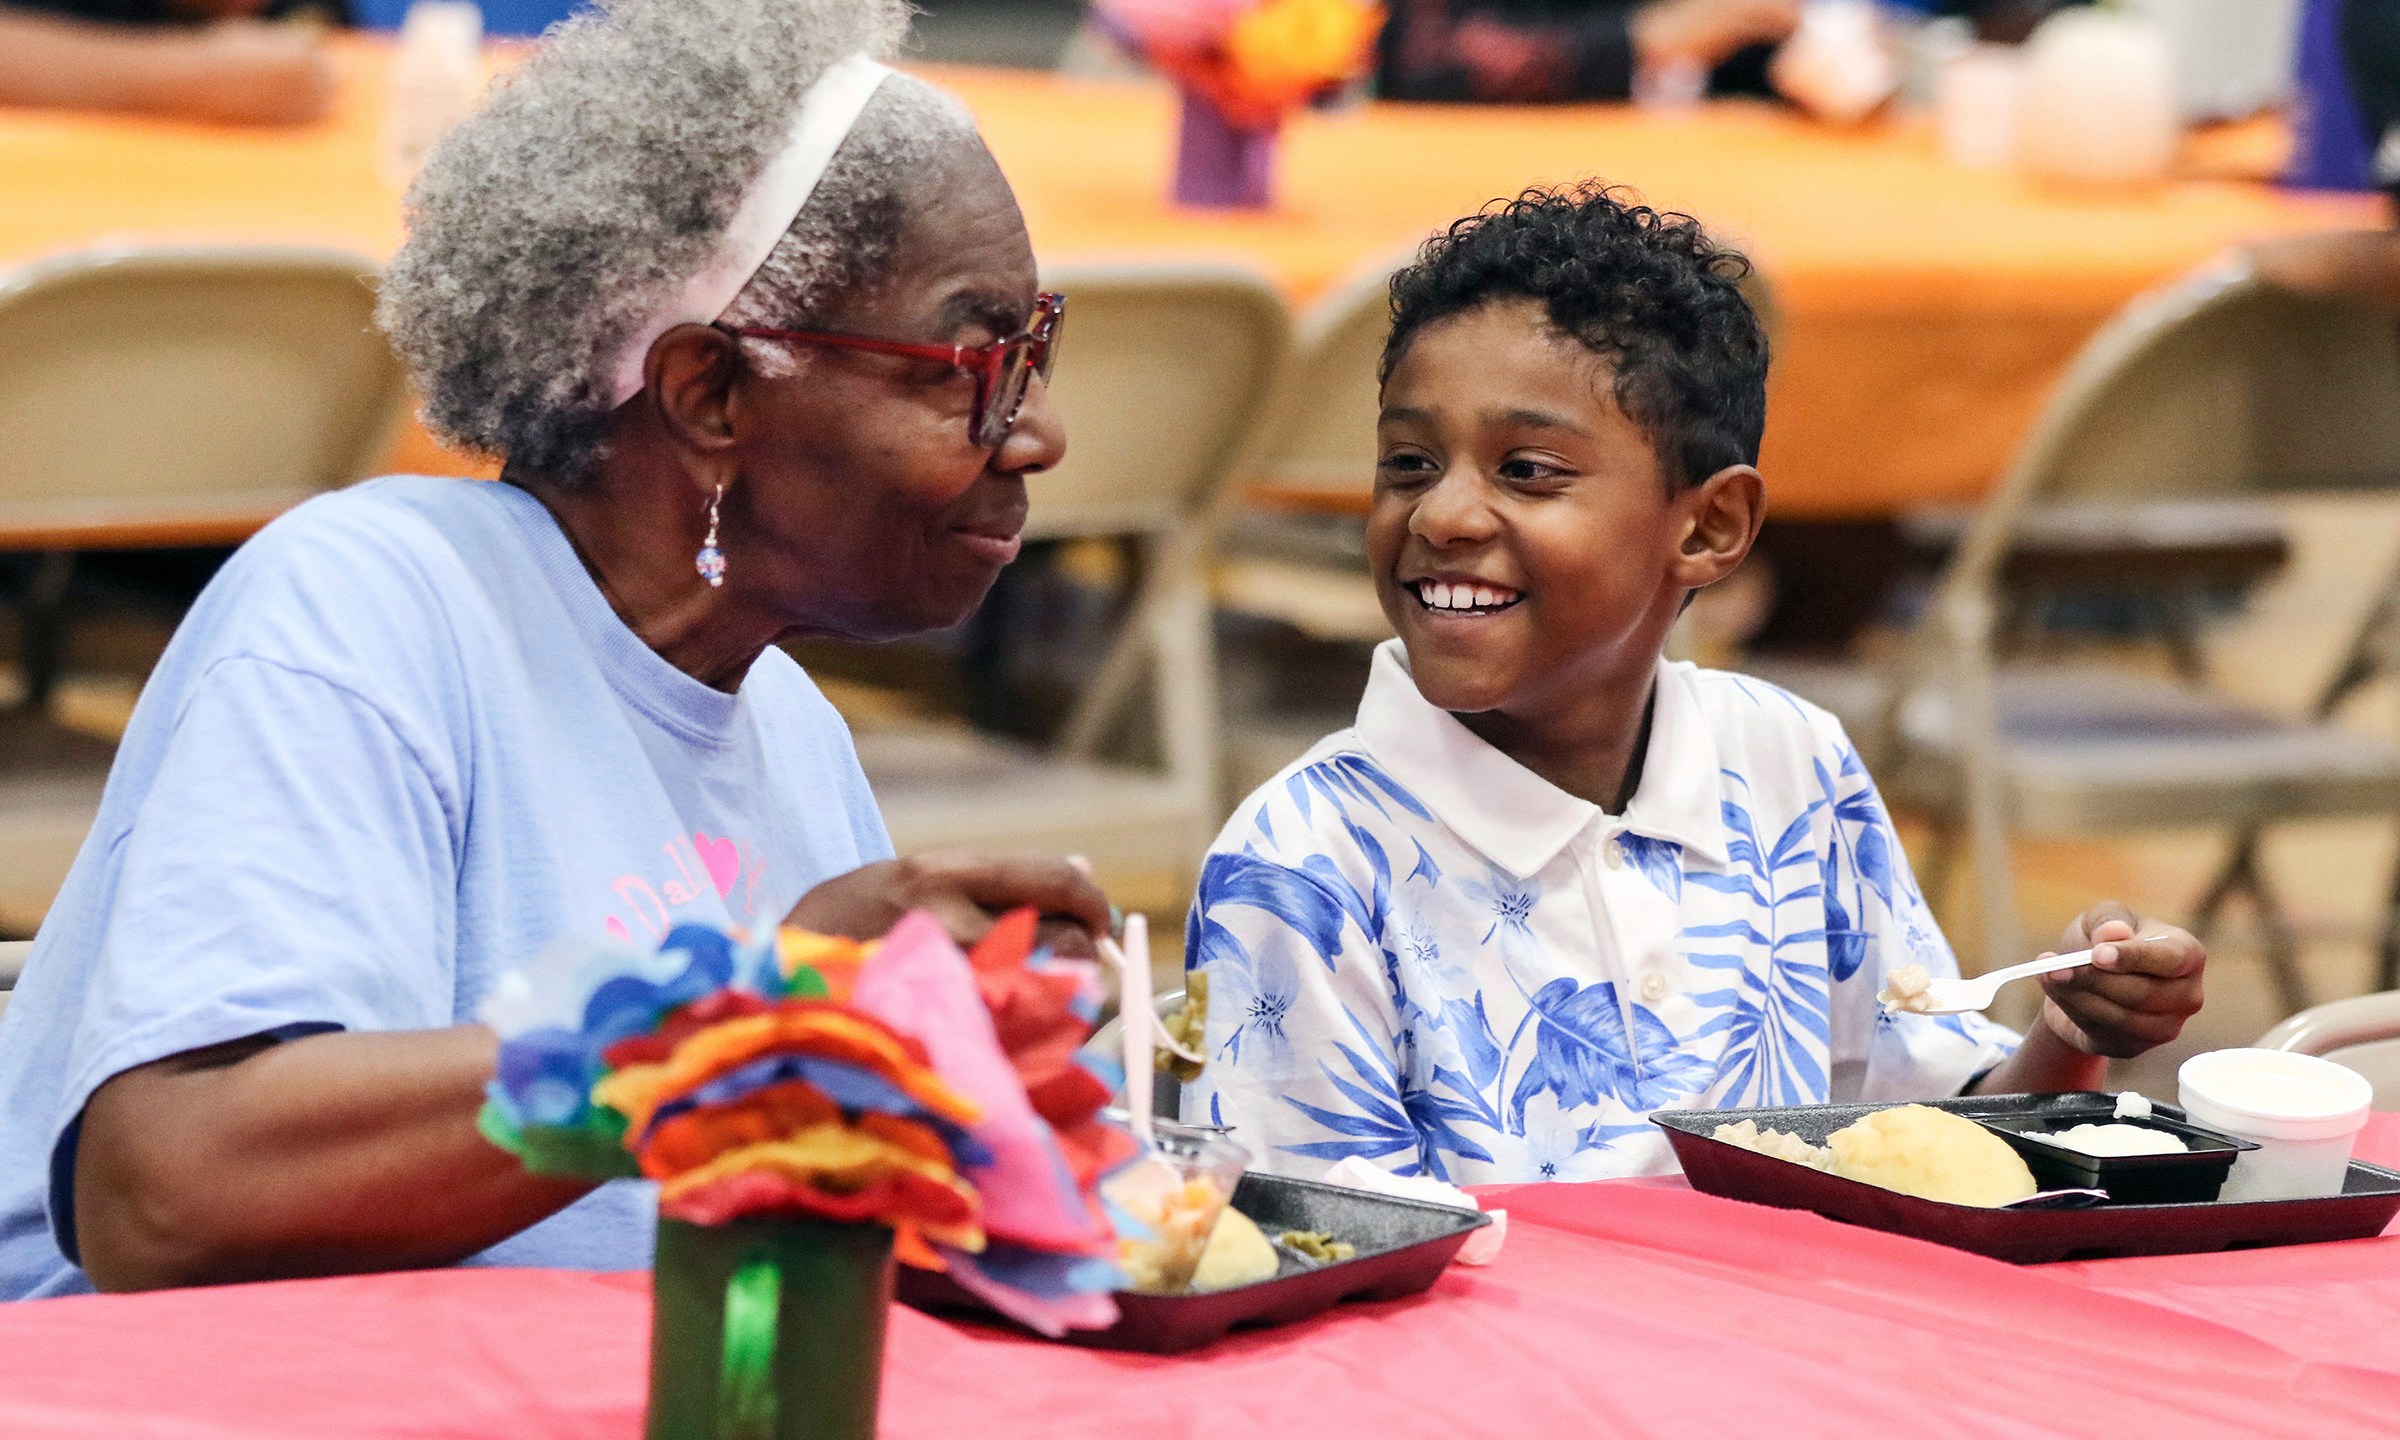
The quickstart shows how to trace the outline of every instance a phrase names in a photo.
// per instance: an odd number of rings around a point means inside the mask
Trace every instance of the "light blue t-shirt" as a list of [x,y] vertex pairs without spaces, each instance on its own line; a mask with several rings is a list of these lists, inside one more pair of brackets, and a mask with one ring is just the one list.
[[[620,622],[541,503],[501,483],[396,476],[317,499],[281,518],[246,545],[206,590],[168,648],[133,714],[93,828],[46,921],[0,1030],[0,1299],[87,1291],[71,1232],[74,1129],[93,1090],[131,1067],[201,1047],[265,1033],[432,1028],[468,1021],[495,980],[559,937],[610,932],[647,945],[676,922],[772,926],[817,882],[892,853],[843,721],[794,662],[770,648],[729,695],[677,671]],[[654,1206],[647,1187],[619,1181],[475,1258],[489,1264],[631,1269],[647,1264]]]

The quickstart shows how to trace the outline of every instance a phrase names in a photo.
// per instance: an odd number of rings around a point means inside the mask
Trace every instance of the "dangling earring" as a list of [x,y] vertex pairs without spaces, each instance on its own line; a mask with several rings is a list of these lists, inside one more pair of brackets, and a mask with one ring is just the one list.
[[727,568],[726,560],[719,546],[719,511],[725,487],[720,481],[708,505],[706,537],[695,557],[695,569],[711,588],[722,587]]

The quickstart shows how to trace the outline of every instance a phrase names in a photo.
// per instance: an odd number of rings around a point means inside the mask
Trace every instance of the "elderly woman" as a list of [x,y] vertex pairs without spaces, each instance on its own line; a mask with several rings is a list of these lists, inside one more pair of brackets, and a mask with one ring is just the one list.
[[458,1263],[632,1268],[647,1263],[647,1193],[530,1176],[474,1130],[496,1042],[472,1017],[495,978],[559,936],[606,931],[646,944],[683,920],[872,935],[922,905],[970,939],[1003,907],[1038,906],[1066,944],[1107,923],[1107,900],[1066,860],[956,856],[896,861],[841,720],[777,643],[802,636],[892,637],[959,622],[1016,553],[1031,476],[1064,450],[1044,387],[1061,301],[1037,294],[1035,263],[1011,191],[956,103],[871,61],[902,38],[901,0],[615,0],[565,28],[437,151],[410,195],[411,233],[384,286],[383,317],[443,434],[507,458],[503,483],[389,477],[307,504],[258,535],[202,597],[159,666],[130,726],[96,824],[39,939],[0,1036],[0,1294],[13,1297]]

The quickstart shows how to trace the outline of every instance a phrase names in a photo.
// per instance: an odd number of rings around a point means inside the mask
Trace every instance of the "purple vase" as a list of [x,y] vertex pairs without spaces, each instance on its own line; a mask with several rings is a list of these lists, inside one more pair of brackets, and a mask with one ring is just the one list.
[[1241,129],[1231,124],[1214,106],[1196,92],[1183,92],[1173,193],[1179,204],[1215,208],[1264,208],[1270,203],[1274,163],[1280,128]]

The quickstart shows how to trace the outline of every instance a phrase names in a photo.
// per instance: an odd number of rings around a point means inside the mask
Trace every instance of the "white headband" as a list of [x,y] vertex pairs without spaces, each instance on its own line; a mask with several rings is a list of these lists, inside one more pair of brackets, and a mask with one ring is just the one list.
[[610,406],[619,405],[643,389],[646,354],[657,338],[679,323],[713,323],[748,284],[804,207],[872,96],[893,71],[859,53],[832,64],[803,96],[795,112],[788,137],[745,194],[713,256],[679,291],[630,337],[611,368]]

